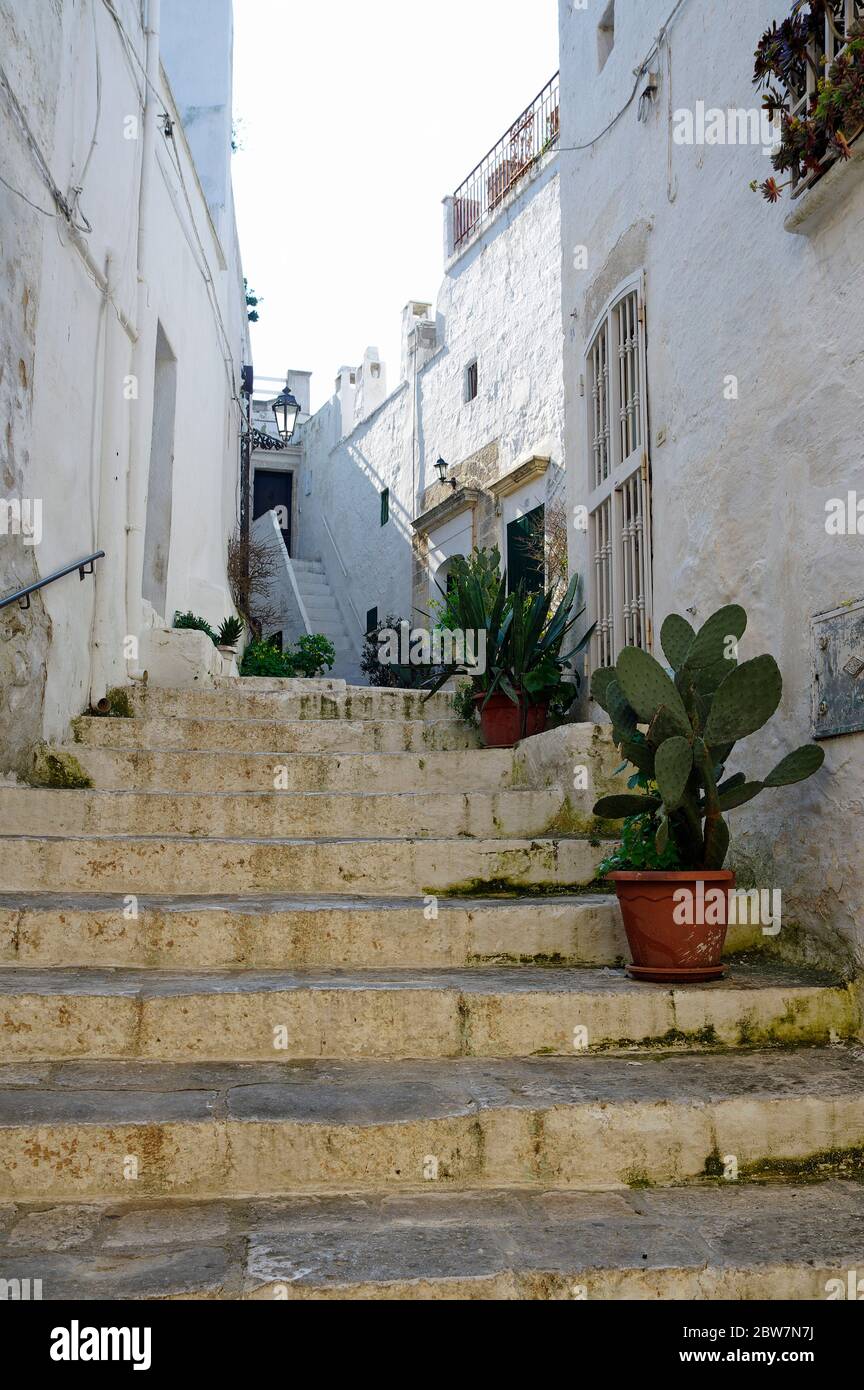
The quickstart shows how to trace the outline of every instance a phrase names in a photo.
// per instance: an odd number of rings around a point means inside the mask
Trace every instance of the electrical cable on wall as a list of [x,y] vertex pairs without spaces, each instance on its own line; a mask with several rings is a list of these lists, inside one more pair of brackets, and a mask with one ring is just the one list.
[[80,197],[86,184],[87,176],[95,149],[98,142],[98,135],[101,117],[102,101],[102,68],[100,51],[99,47],[95,5],[91,3],[96,81],[96,106],[93,133],[88,151],[80,177],[80,185],[70,190],[74,195],[71,205],[76,213],[83,217],[85,215],[80,212]]
[[[159,103],[164,105],[164,100],[162,94],[154,85],[149,77],[145,63],[139,58],[131,39],[113,5],[110,0],[103,0],[103,3],[116,24],[128,55],[138,67],[143,75],[146,88],[149,88]],[[139,96],[143,97],[139,87]]]
[[0,175],[0,184],[3,184],[9,191],[22,200],[35,210],[48,218],[56,218],[56,212],[42,207],[34,202]]
[[0,62],[0,86],[5,94],[20,132],[32,156],[41,177],[63,217],[75,231],[85,233],[93,230],[85,217],[83,225],[77,221],[74,210],[62,192],[54,179],[47,161],[34,135],[24,112],[12,88],[4,68]]
[[603,129],[589,141],[573,146],[558,146],[560,152],[579,152],[592,148],[616,125],[630,107],[635,99],[643,77],[648,70],[648,65],[658,52],[661,45],[665,40],[670,28],[686,0],[677,0],[675,7],[661,28],[651,48],[638,68],[634,70],[636,80],[630,95],[624,105]]

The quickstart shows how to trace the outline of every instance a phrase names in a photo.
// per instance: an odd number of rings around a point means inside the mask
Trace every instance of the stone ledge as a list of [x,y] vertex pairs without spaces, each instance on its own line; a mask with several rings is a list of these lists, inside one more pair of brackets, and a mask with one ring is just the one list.
[[499,500],[512,494],[527,484],[544,475],[548,469],[552,459],[548,456],[534,455],[518,464],[497,480],[488,485],[488,491]]
[[413,529],[423,535],[466,510],[473,510],[482,495],[481,489],[474,487],[463,487],[453,492],[452,496],[423,513],[412,522]]
[[821,179],[807,190],[794,204],[784,221],[784,227],[787,232],[798,235],[810,236],[821,230],[829,219],[864,181],[864,136],[853,149],[849,161],[837,161]]

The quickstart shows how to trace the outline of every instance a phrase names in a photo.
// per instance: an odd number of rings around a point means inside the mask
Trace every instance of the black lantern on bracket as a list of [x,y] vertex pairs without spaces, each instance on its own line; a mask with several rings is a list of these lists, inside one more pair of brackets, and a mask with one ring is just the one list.
[[287,386],[273,403],[272,406],[278,430],[283,442],[287,444],[290,440],[294,432],[300,410],[299,404]]
[[441,456],[436,462],[435,467],[438,473],[439,482],[442,484],[449,481],[451,488],[455,490],[458,486],[456,478],[447,476],[449,465]]

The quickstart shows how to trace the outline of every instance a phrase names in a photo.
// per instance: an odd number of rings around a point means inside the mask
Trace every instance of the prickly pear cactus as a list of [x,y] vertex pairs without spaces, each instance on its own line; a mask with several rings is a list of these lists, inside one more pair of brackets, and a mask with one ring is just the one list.
[[605,797],[595,803],[594,814],[609,820],[649,813],[657,818],[657,850],[661,854],[673,840],[683,868],[722,869],[729,846],[729,830],[723,813],[745,804],[766,789],[794,784],[813,775],[824,763],[824,750],[814,743],[790,752],[764,780],[749,780],[742,771],[725,778],[725,769],[737,741],[755,733],[775,714],[782,696],[782,677],[773,656],[766,655],[738,664],[738,644],[747,627],[747,615],[739,605],[728,605],[711,616],[697,632],[678,614],[669,615],[661,628],[661,645],[672,672],[671,676],[649,653],[637,648],[624,648],[615,666],[593,672],[590,695],[612,718],[614,739],[624,758],[636,768],[643,793]]

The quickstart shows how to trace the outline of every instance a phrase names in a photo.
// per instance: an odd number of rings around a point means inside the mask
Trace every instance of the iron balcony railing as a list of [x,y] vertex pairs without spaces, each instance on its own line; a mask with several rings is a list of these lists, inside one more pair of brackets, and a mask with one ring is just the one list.
[[557,145],[560,125],[560,74],[556,73],[536,98],[456,190],[454,197],[454,249],[464,243],[492,216],[511,190],[545,153]]
[[105,552],[100,550],[78,561],[74,562],[36,582],[12,593],[0,600],[0,611],[18,601],[21,608],[26,609],[30,607],[30,596],[34,593],[77,570],[81,581],[88,575],[93,573],[95,561],[104,557]]

